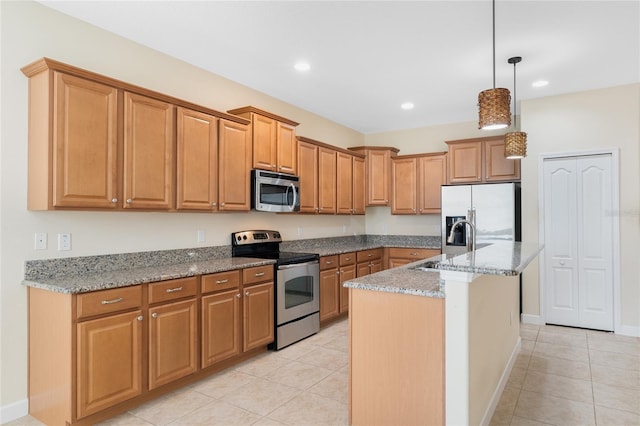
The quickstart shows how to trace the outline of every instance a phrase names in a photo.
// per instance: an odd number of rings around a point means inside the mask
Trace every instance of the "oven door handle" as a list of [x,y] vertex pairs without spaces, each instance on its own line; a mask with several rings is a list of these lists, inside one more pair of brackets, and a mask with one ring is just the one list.
[[299,263],[287,265],[280,265],[278,266],[278,270],[282,270],[296,268],[306,266],[308,265],[319,264],[319,261],[315,260],[316,261],[312,261],[301,263]]

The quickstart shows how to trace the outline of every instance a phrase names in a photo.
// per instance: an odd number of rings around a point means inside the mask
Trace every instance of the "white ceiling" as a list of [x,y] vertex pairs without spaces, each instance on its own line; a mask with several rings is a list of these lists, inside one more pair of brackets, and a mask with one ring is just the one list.
[[[456,1],[57,1],[43,0],[42,4],[315,113],[364,133],[370,133],[448,123],[477,120],[477,93],[492,86],[492,25],[491,2],[487,0]],[[520,100],[631,83],[640,82],[640,0],[612,1],[540,1],[502,0],[496,2],[496,86],[513,89],[513,66],[506,62],[510,56],[522,56],[523,60],[517,67],[517,95]],[[302,75],[293,69],[294,63],[302,58],[311,64],[311,70]],[[537,79],[549,80],[548,86],[534,90],[530,84]],[[408,100],[416,105],[412,111],[401,110],[400,105]]]

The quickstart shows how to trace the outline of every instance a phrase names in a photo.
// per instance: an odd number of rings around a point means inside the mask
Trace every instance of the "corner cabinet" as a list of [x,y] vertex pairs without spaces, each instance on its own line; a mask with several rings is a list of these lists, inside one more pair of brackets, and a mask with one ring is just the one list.
[[298,123],[288,119],[251,106],[247,106],[227,111],[230,113],[251,120],[253,153],[253,168],[277,172],[297,175],[298,171],[297,162],[297,144],[295,134],[295,128]]
[[348,148],[357,153],[365,155],[365,206],[389,206],[391,197],[391,158],[395,157],[400,150],[390,147],[379,147],[362,146]]
[[448,158],[448,184],[460,184],[511,181],[520,181],[520,160],[508,160],[504,155],[504,136],[458,140],[445,142],[449,145]]
[[392,158],[392,194],[391,213],[396,215],[407,214],[438,214],[441,210],[441,185],[446,184],[447,156],[444,152],[420,155],[400,156]]

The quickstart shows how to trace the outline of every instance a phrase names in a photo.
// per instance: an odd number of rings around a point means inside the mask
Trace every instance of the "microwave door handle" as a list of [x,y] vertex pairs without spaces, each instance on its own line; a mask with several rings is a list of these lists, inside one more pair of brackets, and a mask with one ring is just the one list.
[[[290,207],[291,211],[293,211],[297,202],[297,197],[298,197],[296,189],[294,185],[292,184],[290,184],[290,186],[293,192],[293,201],[291,206]],[[287,190],[287,195],[288,193],[288,188]]]

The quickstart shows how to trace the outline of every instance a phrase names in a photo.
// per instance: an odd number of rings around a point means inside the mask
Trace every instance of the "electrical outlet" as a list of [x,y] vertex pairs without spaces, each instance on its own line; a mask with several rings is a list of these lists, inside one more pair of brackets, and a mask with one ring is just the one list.
[[297,230],[297,234],[298,236],[302,236],[303,231],[302,228],[303,227],[298,227]]
[[70,251],[71,249],[71,234],[69,233],[61,233],[63,234],[58,234],[58,251]]
[[206,238],[205,234],[206,235],[204,230],[197,230],[197,232],[196,241],[200,243],[205,242]]
[[347,228],[346,224],[343,224],[342,229],[343,234],[346,234],[347,230]]
[[46,250],[47,248],[47,233],[36,233],[35,236],[35,250]]

